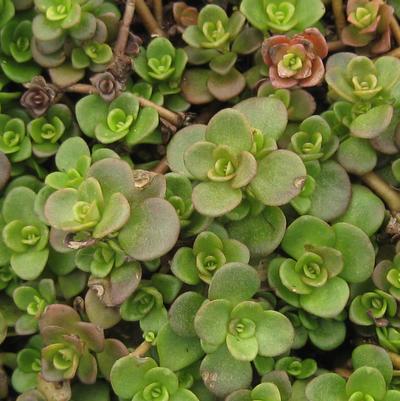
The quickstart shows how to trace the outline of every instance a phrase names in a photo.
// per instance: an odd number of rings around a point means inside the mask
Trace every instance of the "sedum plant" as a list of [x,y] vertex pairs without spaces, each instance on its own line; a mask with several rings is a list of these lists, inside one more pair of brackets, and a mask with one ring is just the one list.
[[33,119],[27,126],[27,130],[32,142],[32,151],[34,155],[40,158],[48,157],[54,155],[57,151],[58,147],[58,143],[63,136],[67,137],[72,134],[73,128],[72,113],[66,105],[62,104],[55,104],[49,108],[44,116]]
[[398,68],[398,60],[389,56],[381,57],[375,62],[363,56],[356,56],[350,53],[338,53],[328,60],[327,67],[326,80],[332,92],[334,98],[343,100],[347,103],[341,107],[347,109],[346,115],[351,117],[347,124],[352,135],[361,138],[374,138],[383,132],[389,125],[393,117],[393,89],[399,81]]
[[180,85],[187,61],[187,56],[184,50],[180,48],[176,49],[168,39],[159,37],[152,40],[146,48],[141,48],[139,55],[133,59],[133,68],[135,73],[143,80],[151,84],[153,89],[159,91],[160,94],[167,97],[165,100],[166,104],[173,107],[173,101],[177,102],[181,97],[177,95],[180,93]]
[[322,59],[326,57],[328,53],[328,48],[325,39],[318,29],[314,28],[308,28],[302,33],[298,34],[291,38],[282,35],[278,35],[268,38],[263,42],[262,53],[264,61],[269,67],[269,77],[273,86],[277,88],[291,88],[296,86],[305,87],[312,87],[322,82],[324,75],[324,67]]
[[189,63],[197,66],[208,63],[211,70],[197,69],[188,70],[184,77],[184,82],[182,86],[184,96],[190,101],[196,103],[204,103],[197,92],[192,93],[191,86],[197,86],[196,81],[200,80],[206,84],[209,101],[215,98],[221,101],[226,101],[240,94],[245,86],[245,77],[234,67],[239,55],[246,55],[254,52],[261,46],[262,36],[256,29],[244,27],[245,17],[240,11],[236,11],[229,17],[221,7],[212,4],[204,7],[199,13],[197,20],[197,24],[188,26],[183,33],[182,38],[189,45],[185,50],[188,56]]
[[[183,165],[186,174],[201,182],[193,188],[192,199],[194,207],[201,214],[212,217],[220,216],[231,211],[239,205],[244,198],[245,194],[269,206],[281,205],[288,202],[299,193],[304,182],[305,168],[300,158],[292,152],[284,150],[277,150],[260,130],[252,128],[250,122],[246,116],[236,109],[225,109],[216,114],[210,121],[205,130],[199,128],[197,135],[193,135],[193,144],[184,143]],[[266,190],[272,177],[281,174],[282,181],[274,187],[271,186]],[[284,162],[293,166],[293,171],[279,172]],[[178,172],[172,159],[176,159],[177,155],[171,154],[170,164],[173,171]]]
[[101,352],[104,347],[104,337],[103,330],[91,323],[86,322],[82,322],[77,312],[67,305],[53,304],[46,309],[39,322],[40,332],[43,339],[44,346],[41,351],[41,373],[45,380],[50,381],[61,381],[67,379],[72,379],[76,374],[82,382],[88,384],[96,382],[97,368],[97,363],[95,358],[91,352]]
[[[373,247],[367,235],[359,228],[347,223],[338,223],[332,226],[317,218],[310,216],[303,216],[296,219],[288,228],[282,242],[282,249],[292,257],[287,259],[279,258],[273,260],[268,269],[268,278],[271,285],[276,291],[278,295],[292,305],[297,307],[301,307],[310,313],[323,318],[334,318],[343,311],[348,301],[350,293],[348,283],[357,283],[365,281],[371,274],[374,266],[374,254]],[[350,241],[354,241],[358,244],[349,246]],[[332,299],[330,294],[334,292],[335,296]]]
[[11,80],[15,82],[22,83],[29,82],[35,76],[40,74],[41,68],[33,62],[32,57],[31,45],[32,37],[32,23],[30,19],[13,18],[3,27],[1,27],[0,36],[0,54],[2,54],[2,60],[0,64],[0,67],[5,75]]
[[17,320],[15,326],[16,332],[21,335],[33,334],[37,332],[38,328],[38,323],[40,318],[48,305],[50,305],[56,301],[56,291],[54,283],[52,279],[42,279],[37,284],[37,286],[28,286],[21,285],[16,288],[13,293],[13,298],[14,302],[19,309],[25,313]]
[[307,385],[306,392],[307,398],[311,401],[316,401],[324,399],[323,397],[340,400],[374,399],[389,400],[398,398],[400,395],[398,391],[389,389],[389,385],[393,374],[393,367],[389,357],[383,349],[372,345],[361,345],[354,350],[352,356],[352,360],[355,370],[347,380],[334,373],[326,373],[319,376],[313,380]]
[[10,263],[11,267],[17,276],[25,280],[29,280],[36,279],[43,271],[47,262],[49,254],[48,242],[49,232],[48,228],[39,218],[34,209],[35,199],[37,195],[31,189],[24,187],[16,187],[9,193],[4,201],[2,208],[2,223],[1,227],[2,237],[2,247],[5,260]]
[[303,1],[295,0],[242,0],[240,7],[241,11],[252,25],[263,32],[271,31],[275,33],[284,33],[290,31],[301,31],[312,26],[319,21],[325,12],[325,8],[323,2],[319,0],[307,0]]
[[250,255],[248,248],[243,244],[236,240],[222,237],[212,232],[204,231],[196,237],[192,248],[186,247],[181,247],[174,256],[171,262],[171,269],[174,274],[185,283],[191,285],[195,285],[202,281],[210,283],[214,274],[225,264],[234,262],[249,263]]
[[11,161],[15,163],[23,161],[29,158],[32,153],[32,146],[31,141],[27,133],[26,120],[18,117],[12,117],[6,114],[0,114],[0,151],[7,155]]
[[164,367],[159,367],[155,361],[151,358],[138,358],[133,355],[129,355],[118,360],[113,366],[111,372],[111,382],[114,392],[119,396],[131,400],[149,400],[154,401],[161,399],[176,401],[184,400],[191,401],[198,401],[198,398],[190,391],[180,385],[177,375],[169,369]]
[[[76,106],[76,114],[79,125],[84,134],[91,138],[95,138],[101,143],[108,144],[123,140],[130,146],[143,142],[149,137],[158,126],[159,120],[157,111],[151,107],[145,107],[141,109],[138,100],[133,94],[127,93],[123,93],[110,103],[107,102],[98,95],[90,95],[81,99]],[[97,114],[93,114],[94,109]]]
[[347,9],[346,7],[348,25],[342,30],[342,39],[345,44],[358,48],[368,46],[371,52],[375,54],[385,53],[390,50],[391,44],[391,39],[390,20],[393,14],[393,8],[388,4],[382,1],[366,0],[351,0],[347,2]]

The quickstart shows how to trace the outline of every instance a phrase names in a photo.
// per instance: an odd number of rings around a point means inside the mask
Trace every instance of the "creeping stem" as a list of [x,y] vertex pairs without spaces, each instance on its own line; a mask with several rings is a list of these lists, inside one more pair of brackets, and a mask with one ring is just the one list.
[[330,53],[343,50],[347,48],[347,47],[341,40],[337,40],[335,41],[327,42],[328,48],[329,53]]
[[343,29],[346,25],[346,17],[345,19],[343,0],[332,0],[332,10],[334,15],[337,33],[337,34],[339,38],[341,37],[341,33]]
[[153,10],[155,18],[160,26],[162,27],[163,25],[163,1],[161,0],[153,0]]
[[150,342],[144,341],[130,354],[136,357],[141,357],[149,351],[152,345]]
[[144,0],[136,0],[136,9],[141,18],[141,20],[151,36],[160,36],[165,37],[166,35],[155,18],[147,5]]
[[396,213],[400,212],[400,193],[395,190],[386,182],[374,172],[370,172],[360,177],[368,187],[369,187],[384,201],[391,211],[392,213]]
[[118,37],[114,49],[114,53],[116,57],[123,55],[125,50],[129,35],[130,26],[132,22],[135,10],[135,0],[127,0],[126,2],[124,14],[122,22],[118,33]]
[[396,41],[398,46],[400,46],[400,26],[395,16],[392,16],[391,20],[390,21],[390,27],[393,35]]
[[164,174],[168,172],[169,168],[166,157],[164,157],[164,158],[160,160],[158,164],[152,169],[152,172],[160,174]]
[[[184,120],[184,116],[183,113],[176,113],[169,110],[162,106],[158,105],[151,101],[144,98],[138,96],[139,103],[143,107],[151,107],[157,110],[161,118],[166,120],[173,125],[177,127],[181,126]],[[68,92],[84,94],[96,94],[97,90],[94,86],[87,84],[74,84],[64,89],[65,92]]]

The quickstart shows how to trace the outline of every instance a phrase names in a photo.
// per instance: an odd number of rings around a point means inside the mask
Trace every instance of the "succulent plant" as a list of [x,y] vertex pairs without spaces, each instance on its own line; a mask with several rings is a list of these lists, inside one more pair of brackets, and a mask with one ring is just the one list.
[[399,81],[398,66],[398,60],[389,56],[380,57],[375,63],[366,57],[362,56],[356,56],[350,53],[338,53],[328,59],[327,65],[326,80],[334,97],[346,101],[350,110],[351,120],[347,123],[353,136],[364,138],[374,138],[383,132],[391,123],[393,116],[393,89]]
[[[205,130],[196,129],[198,133],[190,145],[186,142],[183,156],[183,162],[186,175],[192,177],[201,182],[193,188],[192,199],[194,208],[203,215],[214,217],[219,216],[231,211],[239,205],[246,194],[267,205],[280,205],[288,202],[300,192],[304,181],[305,170],[300,158],[292,152],[284,150],[274,150],[271,143],[259,129],[252,128],[246,116],[236,109],[225,109],[216,114],[210,121]],[[272,175],[277,176],[281,174],[282,180],[275,188],[269,187],[268,191],[265,190]],[[292,175],[277,173],[284,162],[293,165]],[[174,172],[178,172],[174,165],[172,158],[177,156],[171,155],[171,167]]]
[[392,7],[384,2],[379,0],[349,0],[347,3],[347,20],[349,24],[344,28],[341,35],[344,43],[357,48],[362,47],[369,46],[371,52],[375,54],[385,53],[391,49],[391,38],[390,21],[394,11]]
[[14,272],[21,278],[25,280],[29,280],[36,279],[42,272],[47,262],[49,254],[48,241],[49,231],[47,227],[39,218],[35,212],[34,206],[36,195],[31,189],[24,187],[17,187],[8,193],[2,207],[2,234],[4,258],[8,260]]
[[269,67],[269,77],[273,86],[280,88],[290,88],[295,86],[306,87],[310,87],[315,86],[323,80],[325,70],[322,60],[329,53],[325,39],[318,29],[314,28],[308,28],[302,33],[298,34],[291,38],[283,35],[276,35],[266,39],[263,44],[262,51],[264,61]]
[[400,395],[398,391],[389,389],[389,384],[392,378],[393,372],[393,367],[389,357],[382,348],[371,345],[361,345],[355,349],[352,356],[352,360],[355,370],[347,380],[334,373],[325,373],[312,380],[307,386],[306,391],[307,398],[311,401],[319,401],[328,397],[339,400],[377,399],[388,400],[398,398]]
[[146,48],[141,48],[139,55],[133,61],[133,67],[136,74],[145,81],[155,85],[162,95],[172,95],[180,92],[180,84],[183,72],[184,72],[187,60],[187,56],[183,49],[175,49],[171,42],[165,38],[155,38],[150,42]]
[[40,332],[43,339],[44,346],[41,352],[41,373],[47,381],[61,381],[67,379],[72,379],[76,374],[83,383],[89,384],[96,382],[97,370],[97,363],[95,358],[91,352],[101,352],[104,347],[104,337],[103,330],[89,322],[82,322],[77,312],[69,306],[60,304],[52,304],[46,309],[39,322]]
[[222,237],[212,232],[204,231],[196,237],[193,245],[193,249],[188,247],[181,247],[174,256],[171,262],[171,270],[182,281],[187,284],[194,285],[198,284],[201,280],[207,283],[211,282],[212,277],[218,269],[227,263],[237,262],[244,263],[248,263],[250,258],[250,253],[246,246],[236,240]]
[[[90,95],[81,99],[76,106],[76,114],[78,122],[84,134],[90,137],[94,137],[100,142],[104,144],[109,144],[123,139],[130,146],[145,141],[148,136],[157,128],[159,121],[158,113],[153,107],[145,107],[141,109],[137,98],[133,95],[129,93],[123,93],[109,104],[98,95]],[[98,115],[92,114],[95,109]]]
[[323,2],[319,0],[307,0],[303,1],[295,0],[242,0],[240,8],[241,11],[252,25],[263,32],[271,31],[275,33],[282,33],[290,31],[301,31],[312,26],[319,21],[325,12],[325,8]]
[[22,83],[29,82],[35,76],[40,74],[41,68],[32,62],[32,54],[30,45],[32,38],[32,22],[28,19],[15,19],[17,18],[11,20],[1,28],[0,39],[0,52],[2,55],[2,59],[0,66],[4,74],[11,80],[15,82]]
[[18,352],[16,359],[17,366],[11,377],[11,382],[14,389],[19,393],[23,393],[37,388],[38,374],[41,369],[41,354],[42,342],[39,336],[32,336],[29,340],[25,348]]
[[262,36],[258,31],[252,28],[244,27],[245,17],[241,12],[235,11],[229,18],[223,9],[216,5],[206,5],[199,13],[196,25],[189,25],[183,33],[182,37],[189,46],[185,49],[188,56],[189,64],[200,65],[208,63],[211,70],[197,69],[188,70],[184,77],[184,82],[182,86],[183,93],[186,99],[196,104],[204,102],[196,92],[192,93],[191,86],[200,79],[204,82],[207,87],[206,91],[209,97],[205,103],[215,98],[222,101],[228,100],[238,95],[245,87],[245,78],[235,67],[238,56],[250,54],[256,51],[261,46]]
[[[371,275],[374,263],[374,254],[372,245],[367,235],[359,228],[347,223],[338,223],[331,227],[320,219],[310,216],[303,216],[296,219],[288,228],[282,242],[282,249],[292,257],[288,259],[278,258],[272,261],[268,269],[268,277],[270,284],[275,290],[277,295],[296,307],[300,306],[308,312],[323,318],[333,318],[343,311],[349,299],[349,288],[347,282],[362,282]],[[348,242],[350,238],[358,243],[356,247],[359,252],[358,254],[352,246],[349,254]],[[334,299],[327,295],[331,292],[335,294]],[[332,300],[329,304],[326,300]]]
[[126,399],[155,401],[163,398],[167,400],[176,401],[184,400],[191,401],[198,401],[198,399],[191,391],[181,387],[177,375],[169,369],[164,367],[158,367],[156,362],[150,358],[139,358],[132,355],[119,359],[114,365],[111,372],[111,383],[114,391],[117,395]]
[[56,292],[54,283],[52,279],[41,279],[36,286],[21,285],[16,288],[13,293],[13,298],[14,302],[19,309],[25,313],[16,321],[15,328],[16,332],[21,335],[33,334],[37,332],[38,328],[38,322],[43,313],[48,305],[55,303],[56,297]]

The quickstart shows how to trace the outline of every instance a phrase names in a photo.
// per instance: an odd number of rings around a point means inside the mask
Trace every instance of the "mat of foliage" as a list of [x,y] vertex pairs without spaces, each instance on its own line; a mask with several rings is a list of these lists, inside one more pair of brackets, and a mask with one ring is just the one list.
[[16,401],[400,401],[400,56],[400,0],[191,0],[174,2],[165,0],[0,0],[0,400]]

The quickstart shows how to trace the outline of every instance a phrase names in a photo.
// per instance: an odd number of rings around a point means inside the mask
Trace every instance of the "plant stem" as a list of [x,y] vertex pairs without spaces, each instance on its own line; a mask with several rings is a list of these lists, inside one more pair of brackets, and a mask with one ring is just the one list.
[[95,87],[89,84],[75,84],[65,88],[64,89],[65,92],[69,92],[83,94],[93,94],[97,93],[97,91]]
[[392,362],[394,369],[398,370],[399,368],[400,370],[400,355],[396,354],[398,353],[388,352],[390,358]]
[[392,16],[391,20],[390,21],[390,27],[393,35],[398,45],[400,46],[400,26],[395,16]]
[[344,0],[332,0],[332,10],[334,15],[337,33],[337,34],[339,38],[341,37],[341,33],[343,29],[346,25],[346,20],[344,12],[343,1]]
[[379,197],[383,199],[393,214],[400,212],[400,193],[396,191],[386,182],[374,172],[370,172],[360,177]]
[[130,354],[137,357],[141,357],[149,351],[152,345],[152,344],[146,341],[144,341]]
[[333,370],[336,372],[334,373],[336,373],[342,377],[346,379],[347,379],[351,376],[352,372],[352,371],[346,368],[337,368]]
[[[139,102],[142,107],[151,107],[157,110],[160,116],[161,117],[176,127],[180,127],[184,120],[184,113],[176,113],[169,110],[153,102],[142,97],[137,96]],[[93,86],[89,84],[75,84],[65,88],[64,89],[65,92],[69,92],[83,94],[93,94],[98,93],[97,89]]]
[[114,53],[116,57],[120,56],[124,54],[129,35],[130,26],[132,22],[135,10],[135,0],[127,0],[126,2],[124,14],[122,22],[118,33],[118,37],[114,47]]
[[336,40],[336,41],[327,42],[328,48],[329,53],[338,51],[346,49],[347,46],[340,40]]
[[165,32],[161,28],[157,21],[154,17],[144,0],[136,0],[136,9],[141,18],[144,25],[151,36],[166,36]]
[[151,170],[152,172],[160,174],[164,174],[168,172],[169,168],[166,157],[162,158],[159,163]]
[[398,48],[397,48],[389,52],[384,54],[386,56],[391,56],[395,57],[400,58],[400,47]]
[[153,10],[155,18],[160,26],[162,27],[163,25],[163,1],[161,0],[153,0]]
[[151,107],[155,109],[156,109],[160,116],[166,120],[170,123],[177,127],[181,126],[184,120],[184,116],[183,113],[176,113],[169,110],[152,102],[149,100],[138,96],[139,101],[141,106],[144,107]]

